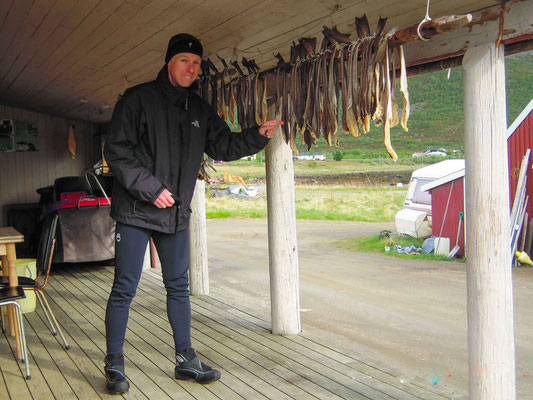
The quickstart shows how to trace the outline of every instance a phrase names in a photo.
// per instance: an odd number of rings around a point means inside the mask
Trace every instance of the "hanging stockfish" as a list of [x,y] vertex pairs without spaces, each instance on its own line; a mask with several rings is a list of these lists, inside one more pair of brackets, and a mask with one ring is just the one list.
[[316,125],[315,130],[318,137],[322,137],[326,140],[326,132],[325,123],[326,119],[324,118],[325,112],[325,95],[326,91],[322,89],[326,87],[327,65],[327,61],[326,57],[319,57],[317,63],[316,71],[315,98],[315,106],[313,120],[313,124]]
[[290,128],[290,144],[293,151],[298,154],[296,143],[296,137],[298,130],[297,115],[297,111],[299,107],[297,103],[301,100],[301,94],[299,93],[298,76],[301,62],[297,62],[293,67],[290,75],[289,84],[289,93],[287,105],[288,109],[288,117]]
[[229,113],[230,121],[235,122],[235,109],[237,106],[237,122],[242,128],[243,115],[241,114],[242,104],[242,99],[240,94],[241,90],[240,87],[242,78],[244,74],[237,61],[233,61],[231,64],[237,72],[240,78],[236,82],[232,81],[230,83],[230,91],[229,100],[230,98],[229,107]]
[[211,105],[212,104],[208,101],[210,100],[209,94],[209,90],[210,84],[209,82],[211,78],[209,75],[209,69],[206,61],[202,59],[201,64],[201,74],[199,82],[199,88],[200,96],[205,100]]
[[348,59],[346,64],[346,68],[343,72],[344,76],[342,83],[344,87],[342,91],[343,100],[345,100],[343,112],[343,125],[346,125],[345,132],[349,132],[352,136],[357,137],[360,135],[359,125],[357,121],[357,107],[356,98],[353,94],[357,92],[358,88],[357,62],[359,47],[359,42],[355,46],[351,44],[348,50]]
[[207,57],[206,61],[208,72],[208,80],[210,88],[210,95],[211,93],[210,103],[213,109],[217,111],[220,116],[221,112],[218,102],[217,88],[218,89],[217,77],[219,74],[217,69],[211,60]]
[[[237,121],[241,129],[245,128],[247,125],[245,112],[243,92],[243,85],[246,85],[246,79],[240,67],[236,61],[230,63],[235,67],[238,72],[240,77],[232,87],[232,96],[235,100],[237,108]],[[247,90],[244,88],[245,92]]]
[[409,93],[408,94],[407,76],[404,51],[403,50],[403,46],[400,46],[400,63],[401,67],[400,86],[400,90],[403,96],[403,107],[401,119],[401,125],[403,129],[407,132],[408,130],[407,126],[407,122],[409,117],[410,110]]
[[392,147],[390,137],[390,132],[392,116],[392,108],[391,89],[389,69],[389,59],[388,44],[387,47],[385,64],[386,68],[385,81],[385,91],[384,95],[385,99],[384,112],[383,118],[384,122],[383,124],[384,136],[384,143],[387,151],[393,160],[395,160],[398,158],[396,153]]
[[219,74],[219,78],[220,84],[218,92],[218,103],[219,115],[226,121],[228,118],[228,107],[229,93],[227,85],[225,83],[225,78],[228,73],[228,66],[225,60],[221,58],[218,54],[217,57],[223,65],[223,71]]
[[397,49],[393,48],[390,51],[391,72],[392,76],[391,91],[392,109],[391,128],[397,126],[399,122],[398,111],[398,105],[396,97],[396,88],[397,84],[396,79],[396,59]]
[[207,66],[209,70],[214,72],[212,74],[210,71],[211,77],[210,85],[211,87],[211,104],[217,111],[218,115],[222,116],[223,114],[222,106],[222,102],[219,95],[220,91],[218,85],[218,80],[223,79],[222,75],[218,70],[213,62],[208,56],[206,60],[207,62]]
[[279,60],[276,66],[276,118],[280,119],[286,123],[282,127],[283,134],[286,143],[289,143],[291,139],[291,125],[289,121],[289,88],[290,84],[288,75],[288,71],[290,68],[290,64],[286,63],[280,53],[274,56]]
[[306,61],[305,68],[306,76],[301,80],[305,84],[306,82],[306,93],[303,120],[303,126],[301,131],[301,135],[305,144],[306,144],[309,150],[312,145],[316,144],[316,141],[320,134],[315,114],[316,90],[318,71],[318,63],[319,59],[316,55],[316,38],[311,39],[305,39],[302,43],[306,52],[304,60]]
[[337,105],[338,89],[337,91],[338,83],[338,79],[335,66],[336,60],[336,54],[337,50],[334,50],[329,60],[327,79],[327,100],[325,104],[327,125],[326,126],[326,138],[329,145],[331,146],[333,136],[333,143],[338,147],[338,138],[337,134],[338,124],[338,114]]
[[243,111],[245,112],[244,124],[243,128],[247,128],[251,126],[255,123],[255,78],[255,71],[252,64],[244,57],[242,57],[241,64],[247,69],[248,73],[243,80],[241,78],[241,89],[244,90],[242,95],[244,102],[244,107]]

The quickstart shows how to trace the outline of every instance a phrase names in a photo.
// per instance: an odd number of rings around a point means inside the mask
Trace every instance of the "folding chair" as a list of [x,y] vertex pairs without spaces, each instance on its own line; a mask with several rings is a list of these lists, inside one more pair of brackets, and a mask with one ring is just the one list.
[[[5,332],[3,317],[3,313],[1,309],[2,306],[13,305],[15,306],[16,314],[18,321],[18,325],[20,345],[22,352],[22,362],[25,363],[26,371],[26,379],[31,379],[29,367],[29,362],[26,345],[25,334],[23,324],[22,311],[20,305],[15,301],[26,298],[23,288],[20,286],[11,287],[7,286],[0,288],[0,316],[2,331],[4,334]],[[17,355],[15,355],[16,359]]]
[[[26,290],[34,290],[48,321],[51,332],[55,337],[59,333],[67,350],[70,348],[64,336],[44,293],[44,289],[48,281],[56,238],[55,239],[58,221],[58,213],[48,214],[44,221],[38,248],[36,264],[37,273],[37,277],[34,279],[23,276],[18,276],[18,282],[19,286]],[[0,277],[0,287],[5,287],[9,285],[8,277]]]

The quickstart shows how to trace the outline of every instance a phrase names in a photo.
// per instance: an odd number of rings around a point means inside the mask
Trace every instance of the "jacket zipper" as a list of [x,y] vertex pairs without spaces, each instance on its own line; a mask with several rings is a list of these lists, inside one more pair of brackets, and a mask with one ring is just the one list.
[[134,200],[133,205],[133,214],[136,214],[136,206],[137,200]]

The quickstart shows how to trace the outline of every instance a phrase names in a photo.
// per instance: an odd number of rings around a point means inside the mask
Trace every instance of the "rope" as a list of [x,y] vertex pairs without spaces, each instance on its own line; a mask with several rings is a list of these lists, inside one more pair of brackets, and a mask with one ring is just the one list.
[[504,22],[504,14],[506,2],[506,0],[504,0],[501,5],[499,17],[499,30],[498,37],[496,42],[496,46],[497,48],[500,44],[502,39],[503,34]]
[[431,21],[431,17],[429,15],[430,0],[427,0],[427,3],[426,14],[424,18],[419,24],[417,28],[417,34],[420,39],[424,41],[428,41],[429,39],[424,38],[421,33],[420,30],[422,25],[426,22]]

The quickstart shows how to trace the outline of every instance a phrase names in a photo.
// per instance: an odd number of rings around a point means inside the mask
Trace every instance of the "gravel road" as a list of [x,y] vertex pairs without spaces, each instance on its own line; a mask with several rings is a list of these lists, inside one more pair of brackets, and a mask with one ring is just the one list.
[[[352,252],[334,247],[331,242],[338,239],[376,234],[385,229],[394,230],[393,224],[373,223],[313,221],[297,220],[299,263],[301,319],[303,332],[327,332],[324,340],[389,368],[410,379],[437,380],[467,397],[468,391],[467,319],[466,310],[466,264],[454,262],[432,262]],[[207,221],[211,293],[221,296],[244,309],[265,319],[270,320],[267,221],[255,219],[216,219]],[[533,314],[531,307],[533,284],[533,268],[523,267],[514,269],[514,291],[517,392],[517,399],[533,399]]]

